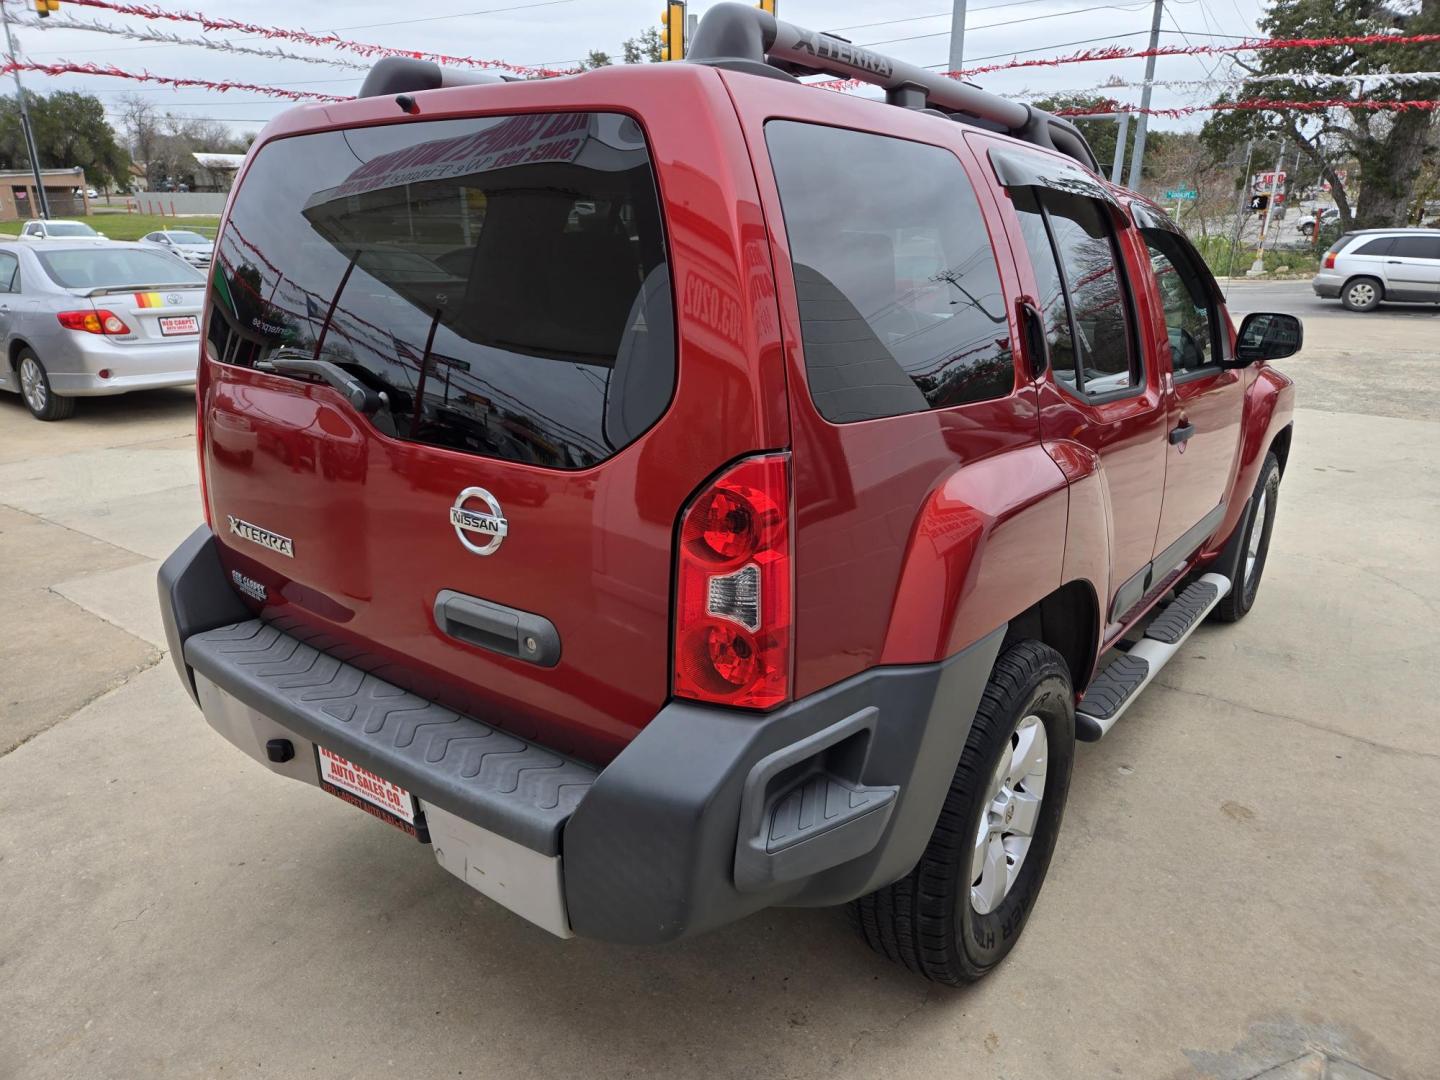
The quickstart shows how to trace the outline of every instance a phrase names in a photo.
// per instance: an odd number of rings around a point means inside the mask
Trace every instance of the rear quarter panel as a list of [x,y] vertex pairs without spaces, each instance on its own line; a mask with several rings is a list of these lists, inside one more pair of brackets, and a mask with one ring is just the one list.
[[[961,125],[876,103],[864,102],[750,77],[726,76],[756,170],[778,295],[790,413],[796,508],[795,695],[803,696],[877,664],[921,663],[947,657],[983,636],[1060,585],[1068,500],[1064,475],[1040,446],[1035,384],[1023,367],[1014,308],[1021,289],[988,175],[963,141]],[[1014,388],[1007,398],[922,413],[836,425],[820,416],[808,391],[799,312],[782,210],[764,139],[765,121],[781,117],[941,145],[956,155],[976,192],[997,262],[1008,315],[1007,327],[1016,366]]]

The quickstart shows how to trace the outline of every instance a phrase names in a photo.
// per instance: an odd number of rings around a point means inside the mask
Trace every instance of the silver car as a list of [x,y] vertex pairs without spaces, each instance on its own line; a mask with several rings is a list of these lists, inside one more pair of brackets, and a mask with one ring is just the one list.
[[19,235],[21,240],[91,239],[103,238],[104,234],[99,232],[86,223],[72,220],[52,219],[30,219],[23,227]]
[[1383,301],[1440,303],[1440,229],[1407,228],[1361,230],[1344,234],[1326,251],[1319,271],[1312,280],[1312,289],[1321,298],[1339,298],[1346,308],[1353,311],[1371,311]]
[[203,269],[209,267],[213,253],[213,240],[191,230],[160,230],[148,234],[142,237],[141,243],[155,244],[177,255],[192,265]]
[[33,415],[42,420],[60,420],[74,413],[76,397],[118,394],[136,390],[194,383],[200,350],[200,316],[206,277],[179,258],[147,245],[104,240],[52,241],[41,244],[17,242],[0,243],[0,337],[6,363],[0,364],[0,389],[20,393]]

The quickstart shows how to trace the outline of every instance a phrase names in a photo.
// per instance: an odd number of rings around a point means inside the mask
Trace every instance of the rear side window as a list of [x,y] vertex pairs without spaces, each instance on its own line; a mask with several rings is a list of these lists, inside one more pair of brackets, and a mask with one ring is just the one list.
[[656,185],[643,134],[634,119],[610,113],[558,113],[432,121],[309,134],[276,141],[261,150],[249,169],[218,245],[207,343],[214,359],[250,366],[278,351],[331,361],[385,394],[390,406],[373,416],[377,428],[398,439],[548,467],[572,469],[593,466],[634,440],[666,411],[676,379],[673,304]]
[[830,422],[844,423],[936,409],[1005,396],[1014,388],[1014,373],[1006,306],[988,234],[968,177],[953,154],[941,148],[888,137],[790,121],[773,121],[766,126],[766,138],[779,191],[794,270],[809,387],[818,411]]
[[203,282],[203,275],[181,260],[169,254],[138,248],[92,248],[64,250],[37,250],[36,255],[48,276],[60,287],[80,289],[109,288],[128,286],[193,285]]
[[1348,253],[1355,255],[1383,256],[1391,253],[1395,240],[1389,236],[1366,241],[1360,244]]
[[1012,193],[1040,293],[1041,306],[1047,318],[1047,335],[1053,374],[1062,384],[1097,397],[1131,390],[1140,384],[1140,372],[1134,358],[1126,284],[1122,274],[1114,234],[1103,205],[1095,200],[1048,189],[1016,188]]

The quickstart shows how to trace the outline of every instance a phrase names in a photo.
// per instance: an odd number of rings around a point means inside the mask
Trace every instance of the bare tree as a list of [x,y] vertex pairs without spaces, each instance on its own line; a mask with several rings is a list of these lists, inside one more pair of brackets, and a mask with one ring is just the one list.
[[154,157],[160,135],[160,119],[152,102],[138,94],[126,94],[118,99],[121,122],[133,160],[143,165],[147,171],[147,179],[154,179],[150,172],[150,164]]

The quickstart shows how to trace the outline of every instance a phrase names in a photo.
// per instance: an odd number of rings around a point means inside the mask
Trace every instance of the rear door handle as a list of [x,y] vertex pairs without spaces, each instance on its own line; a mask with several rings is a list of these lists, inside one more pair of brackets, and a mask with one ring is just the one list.
[[1171,445],[1177,445],[1182,444],[1189,440],[1195,433],[1196,431],[1194,424],[1186,423],[1171,430],[1169,434],[1169,441]]
[[558,632],[551,621],[540,616],[447,589],[436,595],[433,612],[436,623],[443,633],[468,644],[544,667],[552,667],[559,661],[561,649]]

